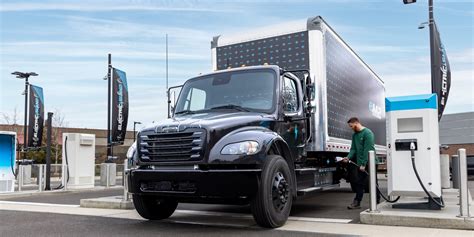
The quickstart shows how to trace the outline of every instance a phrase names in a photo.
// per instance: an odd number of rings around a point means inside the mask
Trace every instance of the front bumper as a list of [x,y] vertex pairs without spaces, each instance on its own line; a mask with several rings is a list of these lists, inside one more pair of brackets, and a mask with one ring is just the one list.
[[260,169],[203,170],[185,169],[131,169],[128,174],[128,178],[129,192],[134,194],[147,195],[153,195],[163,197],[171,197],[176,199],[181,202],[224,203],[228,200],[248,200],[255,195],[258,188],[258,184]]

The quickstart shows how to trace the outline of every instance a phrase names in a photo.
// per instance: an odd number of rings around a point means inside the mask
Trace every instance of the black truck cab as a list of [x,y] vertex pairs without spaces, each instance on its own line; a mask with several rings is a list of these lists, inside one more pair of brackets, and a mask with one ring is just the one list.
[[168,119],[140,131],[137,138],[136,151],[133,158],[136,165],[129,173],[129,190],[133,195],[133,200],[138,213],[147,219],[161,219],[169,217],[173,212],[178,202],[245,204],[251,204],[253,215],[260,225],[268,227],[277,227],[285,223],[298,189],[296,169],[305,165],[305,145],[311,137],[309,126],[312,109],[308,102],[312,97],[313,85],[289,72],[283,70],[276,66],[252,66],[215,72],[190,79],[183,85],[172,114]]

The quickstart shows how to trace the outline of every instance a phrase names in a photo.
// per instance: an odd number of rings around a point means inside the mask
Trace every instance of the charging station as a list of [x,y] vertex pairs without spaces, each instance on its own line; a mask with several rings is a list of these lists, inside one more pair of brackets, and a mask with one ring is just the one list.
[[62,168],[63,176],[63,185],[67,182],[67,189],[81,189],[92,188],[94,187],[95,169],[95,134],[90,134],[68,133],[63,133],[63,143],[62,156],[63,170]]
[[388,177],[388,191],[389,195],[394,196],[429,197],[428,206],[393,205],[394,208],[418,208],[440,209],[431,203],[441,199],[441,183],[439,145],[439,132],[437,102],[437,94],[407,96],[386,98],[387,147],[388,149],[387,169]]
[[10,132],[0,131],[0,192],[13,192],[15,184],[15,176],[14,172],[16,163],[16,133]]

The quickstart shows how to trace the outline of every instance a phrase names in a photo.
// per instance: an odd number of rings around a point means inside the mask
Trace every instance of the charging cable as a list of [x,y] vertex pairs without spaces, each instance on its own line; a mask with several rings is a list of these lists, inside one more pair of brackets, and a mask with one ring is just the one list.
[[413,141],[412,143],[411,141],[410,146],[411,156],[412,166],[418,181],[424,191],[431,201],[437,205],[442,208],[444,207],[444,203],[441,203],[439,202],[435,199],[432,196],[428,191],[424,185],[420,177],[416,168],[415,161],[415,151],[416,147]]
[[[376,179],[376,188],[378,193],[385,201],[389,203],[393,203],[397,202],[400,198],[400,196],[396,196],[398,197],[393,200],[390,200],[390,198],[386,197],[380,190],[378,182],[378,179]],[[348,160],[348,163],[353,165],[357,167],[358,168],[360,168],[360,165],[350,160]],[[364,171],[367,175],[371,175],[366,171],[364,169]],[[337,159],[336,157],[338,163],[340,161],[343,159]],[[375,170],[375,175],[377,175],[377,170]]]
[[[65,154],[64,153],[65,157],[64,157],[66,164],[67,174],[67,178],[66,183],[70,182],[69,181],[69,168],[67,154],[68,154],[67,149],[67,142],[68,138],[66,135],[65,140],[65,141],[63,145],[64,146]],[[64,188],[65,183],[62,183],[57,187],[54,189],[60,189]]]

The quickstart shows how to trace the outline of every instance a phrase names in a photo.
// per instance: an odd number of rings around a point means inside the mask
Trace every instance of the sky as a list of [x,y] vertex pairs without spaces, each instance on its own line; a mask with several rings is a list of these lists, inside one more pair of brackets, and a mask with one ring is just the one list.
[[[112,53],[113,66],[127,72],[130,106],[128,129],[132,129],[134,120],[145,124],[166,118],[167,111],[165,85],[165,35],[169,34],[169,86],[181,84],[188,79],[211,70],[210,42],[213,36],[230,34],[319,15],[323,17],[356,52],[385,82],[387,96],[393,96],[431,93],[428,29],[417,29],[420,23],[427,21],[428,13],[427,0],[418,0],[416,4],[404,5],[401,0],[325,0],[303,1],[204,1],[102,0],[60,1],[56,0],[20,1],[2,0],[0,4],[0,112],[11,116],[16,107],[22,122],[24,98],[21,94],[25,83],[10,74],[14,71],[34,71],[40,75],[30,79],[31,83],[43,87],[46,111],[59,111],[69,126],[87,128],[106,128],[107,84],[103,79],[107,72],[107,54]],[[452,86],[445,113],[453,113],[474,111],[474,1],[436,0],[434,15],[451,64],[452,76]]]

